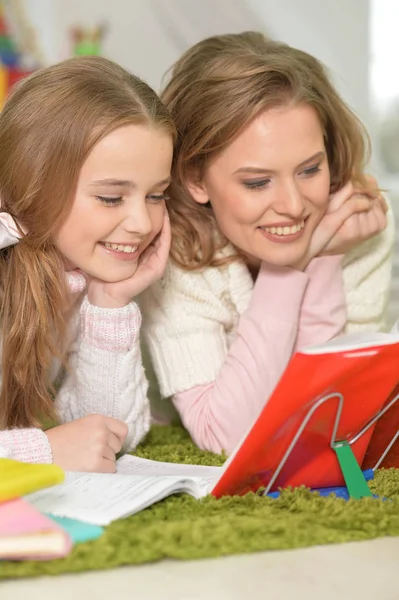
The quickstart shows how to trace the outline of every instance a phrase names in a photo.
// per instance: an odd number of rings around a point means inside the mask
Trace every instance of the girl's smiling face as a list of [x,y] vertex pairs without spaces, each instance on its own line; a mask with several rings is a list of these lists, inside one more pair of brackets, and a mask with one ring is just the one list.
[[81,169],[71,211],[54,236],[54,242],[63,255],[68,268],[78,268],[91,276],[106,282],[116,282],[132,277],[137,269],[139,257],[161,230],[165,211],[166,190],[169,184],[173,150],[173,142],[169,134],[158,128],[132,124],[118,128],[99,141],[88,156]]

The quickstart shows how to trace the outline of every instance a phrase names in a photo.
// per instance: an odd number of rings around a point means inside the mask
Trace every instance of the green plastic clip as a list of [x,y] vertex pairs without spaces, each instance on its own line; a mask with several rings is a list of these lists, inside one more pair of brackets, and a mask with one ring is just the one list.
[[335,452],[341,468],[349,494],[351,498],[359,499],[365,497],[372,497],[372,493],[369,488],[362,471],[358,463],[350,445],[348,442],[335,442],[332,447]]

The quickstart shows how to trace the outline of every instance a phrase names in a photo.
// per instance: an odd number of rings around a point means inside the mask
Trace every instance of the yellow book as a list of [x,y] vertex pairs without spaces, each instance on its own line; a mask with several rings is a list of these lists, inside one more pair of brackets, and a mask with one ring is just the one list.
[[52,464],[35,464],[25,463],[5,458],[0,458],[0,502],[2,502],[23,496],[34,491],[61,483],[65,477],[64,471],[59,466]]
[[7,93],[7,87],[8,89],[7,81],[8,77],[7,72],[3,65],[0,62],[0,109],[3,107]]

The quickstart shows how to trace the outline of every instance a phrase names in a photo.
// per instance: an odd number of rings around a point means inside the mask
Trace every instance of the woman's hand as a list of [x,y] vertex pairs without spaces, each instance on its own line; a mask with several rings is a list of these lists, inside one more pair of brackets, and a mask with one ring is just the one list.
[[388,207],[382,195],[378,194],[374,195],[367,191],[354,186],[351,182],[331,196],[326,212],[315,229],[306,256],[295,267],[303,270],[315,256],[344,254],[357,245],[384,230],[387,224],[386,214]]
[[88,299],[91,304],[104,308],[119,308],[125,306],[134,298],[156,281],[161,278],[165,270],[169,254],[171,238],[171,229],[168,215],[166,209],[165,212],[163,226],[161,231],[139,258],[138,268],[132,277],[123,281],[112,283],[108,283],[91,278],[88,284]]
[[386,214],[388,207],[382,194],[373,195],[354,188],[353,184],[349,184],[332,196],[326,215],[337,214],[340,209],[344,209],[345,202],[362,198],[369,203],[368,209],[359,211],[360,205],[347,217],[331,239],[324,247],[320,254],[321,255],[344,254],[360,243],[376,235],[385,229],[387,225]]

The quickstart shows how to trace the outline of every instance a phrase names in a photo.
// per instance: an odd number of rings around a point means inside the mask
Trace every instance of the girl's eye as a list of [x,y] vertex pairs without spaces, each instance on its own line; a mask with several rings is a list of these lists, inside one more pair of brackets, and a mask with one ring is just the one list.
[[269,185],[271,181],[270,177],[267,179],[258,180],[250,181],[244,181],[243,184],[247,189],[254,190],[258,190],[263,189]]
[[147,195],[147,199],[151,202],[156,203],[163,201],[167,201],[169,198],[169,197],[166,193],[161,193],[163,194],[152,194],[148,196]]
[[119,204],[122,200],[122,197],[111,197],[97,196],[97,199],[101,202],[106,205],[111,206]]
[[320,166],[320,164],[317,164],[303,170],[301,173],[306,176],[311,176],[321,171]]

